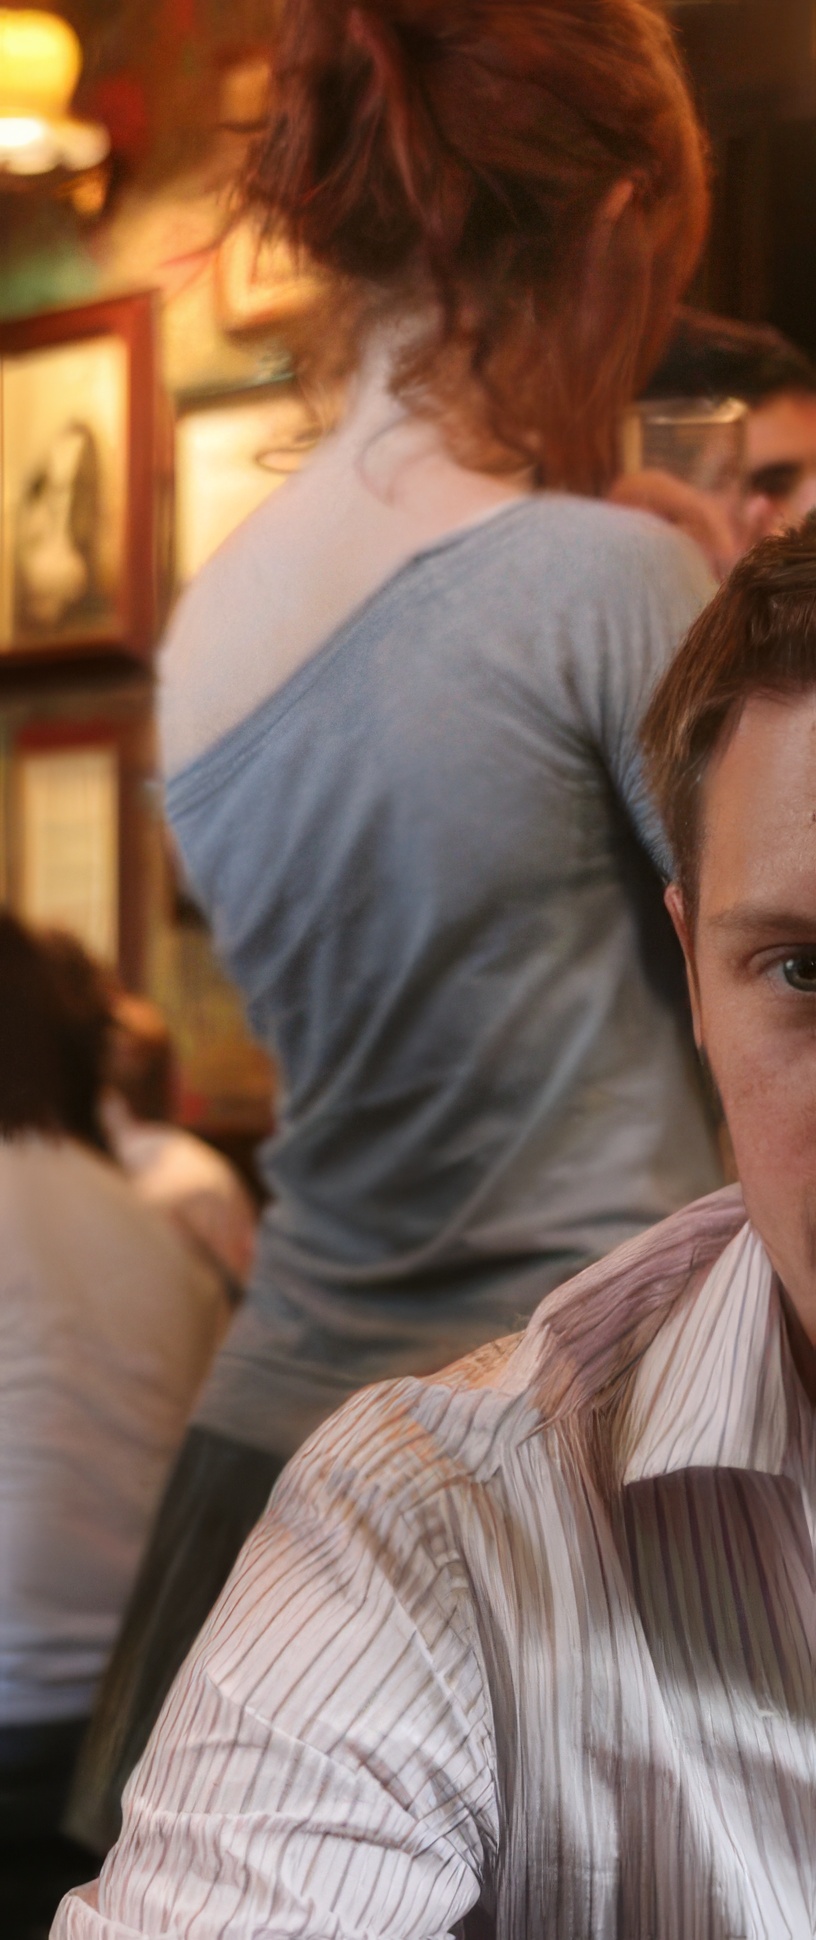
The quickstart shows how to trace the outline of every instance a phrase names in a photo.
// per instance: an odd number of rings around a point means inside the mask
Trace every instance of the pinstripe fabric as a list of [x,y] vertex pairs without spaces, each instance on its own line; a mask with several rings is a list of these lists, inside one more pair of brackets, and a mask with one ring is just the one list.
[[816,1629],[814,1417],[792,1370],[770,1262],[732,1197],[720,1194],[634,1242],[544,1305],[521,1341],[502,1342],[430,1381],[406,1381],[357,1396],[288,1468],[174,1690],[126,1796],[125,1829],[97,1884],[63,1902],[53,1940],[289,1940],[442,1940],[478,1904],[502,1940],[806,1940],[816,1935]]

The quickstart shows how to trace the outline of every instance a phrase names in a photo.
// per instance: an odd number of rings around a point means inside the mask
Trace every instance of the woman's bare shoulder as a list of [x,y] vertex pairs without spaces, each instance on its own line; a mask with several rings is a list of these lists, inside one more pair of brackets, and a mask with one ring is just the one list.
[[288,672],[286,645],[292,636],[292,616],[297,610],[298,593],[308,575],[310,544],[299,506],[281,489],[252,514],[210,558],[178,601],[164,639],[160,659],[160,720],[164,771],[175,774],[263,699]]

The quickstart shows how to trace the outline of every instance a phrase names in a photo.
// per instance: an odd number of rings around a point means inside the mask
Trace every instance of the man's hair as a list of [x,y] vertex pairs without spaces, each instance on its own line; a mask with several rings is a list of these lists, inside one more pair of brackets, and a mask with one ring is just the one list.
[[641,736],[649,782],[664,822],[674,861],[674,872],[691,913],[695,909],[701,837],[701,789],[711,757],[733,731],[748,700],[757,695],[788,697],[816,686],[816,514],[811,514],[800,527],[767,539],[743,557],[693,627],[658,686],[644,719]]
[[777,395],[788,392],[816,394],[816,368],[805,353],[773,327],[747,324],[688,308],[680,309],[665,353],[644,392],[644,397],[737,397],[756,407]]

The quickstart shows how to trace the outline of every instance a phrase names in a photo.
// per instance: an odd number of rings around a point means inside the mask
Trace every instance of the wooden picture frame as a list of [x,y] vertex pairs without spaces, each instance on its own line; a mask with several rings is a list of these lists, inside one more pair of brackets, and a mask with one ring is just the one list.
[[152,293],[139,293],[0,324],[0,666],[116,653],[145,658],[155,643],[159,608],[157,540],[164,470],[156,353],[155,299]]

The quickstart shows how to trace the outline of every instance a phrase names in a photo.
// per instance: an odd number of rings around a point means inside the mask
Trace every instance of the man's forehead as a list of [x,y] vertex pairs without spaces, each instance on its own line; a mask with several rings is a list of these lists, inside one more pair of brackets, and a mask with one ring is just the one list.
[[760,909],[781,914],[816,912],[816,680],[812,688],[793,696],[755,695],[746,702],[732,731],[714,753],[703,786],[702,842],[700,893],[710,916],[734,909]]
[[804,450],[816,452],[816,395],[804,392],[783,392],[750,409],[746,425],[747,459],[749,469],[784,458],[788,453],[799,458]]

